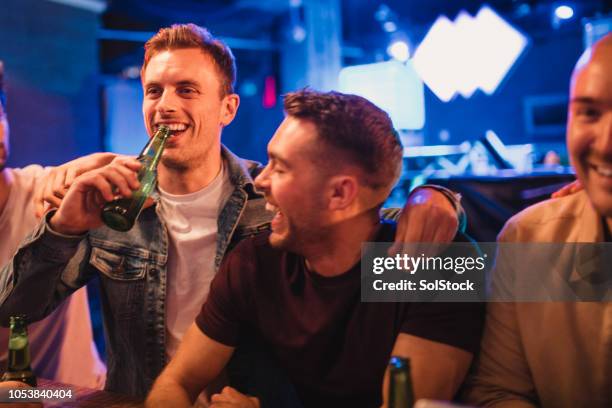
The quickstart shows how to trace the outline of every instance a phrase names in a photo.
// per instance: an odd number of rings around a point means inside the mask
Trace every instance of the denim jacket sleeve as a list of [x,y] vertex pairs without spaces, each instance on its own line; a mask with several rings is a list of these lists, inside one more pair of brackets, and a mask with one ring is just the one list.
[[40,320],[52,312],[64,299],[86,283],[91,276],[87,260],[91,251],[86,236],[67,236],[59,234],[51,230],[47,222],[51,211],[40,223],[32,234],[25,239],[20,248],[9,263],[3,267],[0,273],[0,321],[1,325],[7,325],[10,316],[18,314],[25,314],[29,322]]

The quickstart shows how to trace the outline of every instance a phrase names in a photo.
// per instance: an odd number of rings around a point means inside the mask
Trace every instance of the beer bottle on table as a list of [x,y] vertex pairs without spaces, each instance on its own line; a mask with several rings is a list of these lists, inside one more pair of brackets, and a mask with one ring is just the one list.
[[410,370],[410,360],[407,358],[392,356],[389,363],[390,378],[389,385],[389,392],[388,397],[389,401],[388,408],[412,408],[414,404],[414,396]]
[[101,217],[104,223],[109,227],[116,230],[124,232],[130,230],[133,226],[146,200],[150,195],[155,187],[157,178],[157,166],[161,158],[162,153],[170,134],[169,128],[165,125],[161,125],[139,155],[138,160],[143,164],[138,173],[138,179],[140,183],[140,188],[132,192],[131,198],[120,198],[107,203],[103,206]]
[[10,330],[8,348],[8,366],[0,381],[19,381],[28,384],[33,387],[37,387],[37,380],[31,368],[31,361],[25,316],[10,316]]

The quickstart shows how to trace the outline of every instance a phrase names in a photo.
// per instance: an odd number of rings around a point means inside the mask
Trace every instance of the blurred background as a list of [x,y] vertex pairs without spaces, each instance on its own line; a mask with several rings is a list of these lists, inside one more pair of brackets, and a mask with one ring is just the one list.
[[389,112],[405,146],[404,173],[388,204],[402,206],[410,189],[427,181],[442,184],[462,193],[469,220],[468,231],[479,241],[492,241],[506,219],[524,207],[545,198],[574,177],[567,158],[564,139],[570,72],[583,49],[612,29],[612,2],[604,0],[564,1],[532,0],[494,0],[487,2],[462,0],[119,0],[0,0],[0,58],[5,65],[12,150],[8,165],[18,167],[33,163],[56,165],[91,152],[106,150],[136,155],[146,140],[141,111],[142,93],[139,78],[144,42],[164,25],[192,22],[206,27],[233,48],[238,68],[237,90],[242,100],[236,120],[223,133],[223,143],[240,156],[266,162],[266,144],[283,117],[282,94],[305,86],[320,90],[334,89],[365,96]]
[[[192,22],[205,26],[228,43],[236,55],[238,70],[237,90],[243,100],[237,119],[224,133],[224,142],[241,156],[265,161],[265,144],[282,118],[282,93],[305,86],[361,92],[394,111],[396,125],[404,132],[406,146],[458,145],[476,141],[491,130],[506,144],[535,143],[535,162],[549,150],[556,150],[562,164],[567,164],[563,144],[568,84],[571,68],[587,42],[587,26],[591,32],[610,28],[610,1],[600,0],[572,1],[501,0],[486,2],[459,0],[406,0],[398,1],[344,0],[173,0],[2,0],[0,15],[0,58],[5,62],[13,143],[10,165],[19,166],[31,163],[58,164],[83,154],[105,149],[137,154],[145,139],[140,109],[141,91],[138,75],[143,55],[143,42],[161,27],[180,22]],[[370,72],[340,71],[345,67],[393,61],[406,68],[369,66]]]
[[191,22],[202,25],[227,42],[235,53],[238,69],[237,91],[242,101],[236,120],[223,133],[223,143],[240,156],[266,162],[266,144],[282,117],[282,94],[306,86],[321,90],[335,89],[368,97],[390,113],[405,145],[405,172],[388,205],[402,205],[409,190],[427,181],[447,185],[463,193],[475,238],[491,241],[505,220],[514,212],[547,196],[572,177],[564,144],[569,78],[575,61],[586,46],[609,31],[612,25],[612,2],[604,0],[562,1],[538,0],[497,0],[486,2],[466,0],[173,0],[1,0],[0,23],[0,58],[5,64],[12,147],[9,165],[20,166],[32,163],[55,165],[88,153],[105,150],[136,155],[146,139],[141,112],[142,93],[139,78],[144,42],[160,28],[175,23]]

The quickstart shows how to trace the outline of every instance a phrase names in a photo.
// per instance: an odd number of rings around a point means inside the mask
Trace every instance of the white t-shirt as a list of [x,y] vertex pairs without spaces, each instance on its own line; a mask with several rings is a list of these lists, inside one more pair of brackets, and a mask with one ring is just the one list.
[[206,187],[196,192],[183,195],[175,195],[167,193],[160,188],[161,208],[161,217],[167,226],[169,237],[166,312],[166,353],[169,359],[174,355],[185,332],[194,321],[208,295],[211,282],[215,274],[214,261],[217,247],[218,215],[232,192],[233,188],[226,170],[223,165],[221,170],[215,179]]
[[[81,288],[69,297],[50,315],[44,319],[28,326],[28,331],[33,370],[38,377],[55,380],[61,382],[85,387],[102,389],[106,375],[106,367],[100,360],[93,340],[86,288]],[[32,165],[21,169],[3,169],[11,184],[9,196],[4,209],[0,214],[0,266],[9,262],[23,240],[37,225],[33,203],[33,194],[36,181],[45,172],[41,166]],[[0,359],[2,366],[6,367],[9,329],[0,328]]]

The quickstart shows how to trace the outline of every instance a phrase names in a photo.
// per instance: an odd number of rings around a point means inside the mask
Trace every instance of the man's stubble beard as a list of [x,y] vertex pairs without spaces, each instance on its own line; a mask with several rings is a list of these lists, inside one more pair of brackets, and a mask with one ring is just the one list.
[[191,157],[185,157],[184,152],[177,152],[177,155],[171,156],[166,155],[166,153],[162,154],[161,164],[169,170],[179,173],[187,172],[187,171],[198,167],[205,163],[212,149],[212,145],[208,145],[202,153]]
[[324,242],[328,232],[326,228],[304,228],[296,232],[296,227],[290,228],[289,233],[282,237],[274,240],[270,236],[269,239],[270,245],[274,248],[304,256],[307,248],[315,245],[319,245]]
[[190,168],[189,164],[189,160],[182,160],[174,158],[168,157],[162,157],[161,164],[168,169],[177,172],[185,172]]

